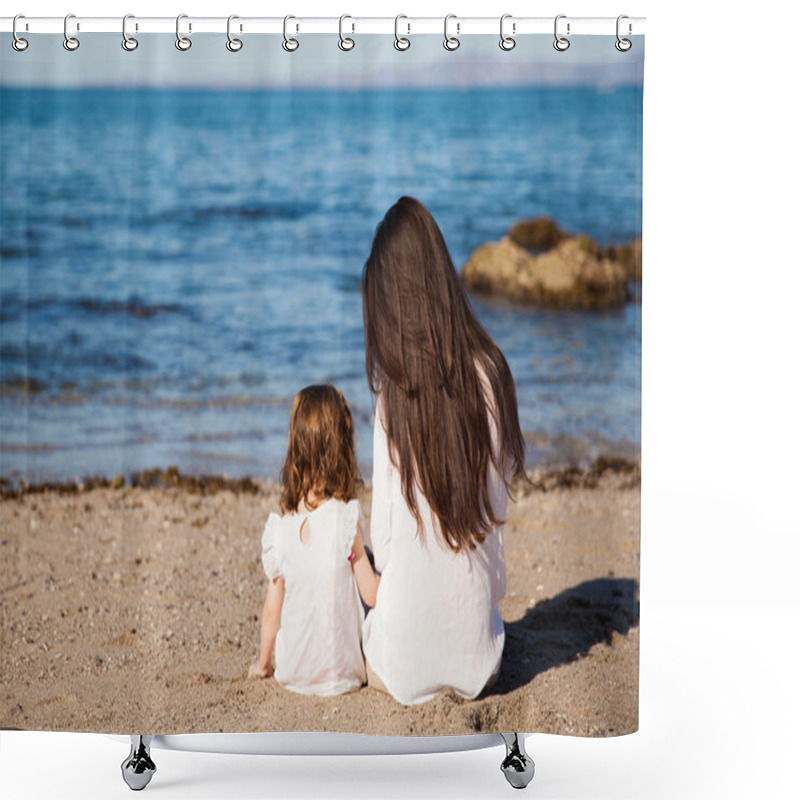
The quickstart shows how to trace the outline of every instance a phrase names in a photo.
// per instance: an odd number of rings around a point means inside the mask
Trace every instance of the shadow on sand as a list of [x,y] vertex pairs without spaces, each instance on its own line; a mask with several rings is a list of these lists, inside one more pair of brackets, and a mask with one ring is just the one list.
[[498,682],[485,696],[503,695],[529,683],[538,675],[550,669],[572,662],[589,651],[597,643],[611,644],[613,632],[625,635],[639,623],[638,582],[632,579],[602,578],[584,582],[530,608],[521,620],[505,623],[506,638],[501,671]]

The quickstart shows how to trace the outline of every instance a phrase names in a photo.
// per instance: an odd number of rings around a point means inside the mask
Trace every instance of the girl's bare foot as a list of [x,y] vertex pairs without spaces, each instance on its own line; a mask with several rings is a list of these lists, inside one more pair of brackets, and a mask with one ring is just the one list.
[[259,662],[255,662],[250,665],[248,672],[248,679],[258,678],[257,679],[270,677],[271,673],[270,667],[262,667]]

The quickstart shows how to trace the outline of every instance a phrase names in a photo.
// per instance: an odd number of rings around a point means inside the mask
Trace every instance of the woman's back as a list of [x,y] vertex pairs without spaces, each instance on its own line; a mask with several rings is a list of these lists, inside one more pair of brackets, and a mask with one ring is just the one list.
[[[427,701],[443,688],[450,687],[467,699],[477,696],[490,678],[498,673],[504,644],[504,629],[497,605],[505,593],[505,570],[503,548],[503,528],[500,524],[473,549],[465,548],[457,553],[443,543],[436,531],[429,504],[417,490],[418,509],[422,523],[422,536],[418,535],[416,519],[409,509],[403,493],[399,471],[391,462],[379,404],[376,410],[373,462],[373,498],[371,532],[377,570],[383,571],[375,607],[364,624],[364,652],[369,665],[396,699],[408,705]],[[492,464],[486,474],[494,513],[500,520],[505,518],[508,496],[503,478]]]

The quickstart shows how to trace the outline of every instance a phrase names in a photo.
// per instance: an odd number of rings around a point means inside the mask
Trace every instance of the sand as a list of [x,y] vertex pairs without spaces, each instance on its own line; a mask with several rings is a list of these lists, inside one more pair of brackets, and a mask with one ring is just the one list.
[[[257,657],[260,613],[266,585],[260,561],[260,534],[269,511],[277,509],[278,491],[272,482],[247,482],[252,491],[199,493],[198,487],[146,488],[132,486],[88,488],[83,491],[7,492],[0,502],[0,727],[33,730],[71,730],[122,734],[275,731],[331,731],[374,734],[417,735],[520,731],[608,737],[633,732],[638,726],[638,606],[640,495],[638,473],[609,470],[597,479],[576,473],[540,477],[509,508],[505,537],[508,592],[499,607],[507,629],[501,679],[485,696],[467,702],[448,690],[427,703],[409,708],[371,687],[332,698],[305,697],[282,689],[273,679],[246,680],[247,667]],[[369,490],[361,503],[369,511]]]

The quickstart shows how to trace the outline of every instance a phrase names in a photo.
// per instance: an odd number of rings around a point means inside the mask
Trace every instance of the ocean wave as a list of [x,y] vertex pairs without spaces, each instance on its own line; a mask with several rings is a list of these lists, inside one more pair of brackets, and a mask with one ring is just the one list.
[[[117,394],[121,385],[114,381],[95,381],[85,386],[77,387],[73,384],[48,384],[32,378],[16,376],[0,381],[0,395],[25,397],[28,402],[35,396],[38,405],[52,406],[90,404],[98,402],[98,395],[106,395],[102,400],[103,407],[134,407],[144,409],[173,409],[177,411],[198,411],[214,409],[259,408],[280,408],[291,409],[293,397],[265,396],[243,396],[237,395],[194,398],[164,397],[153,397],[139,391],[136,380],[128,379],[123,383],[130,394]],[[162,382],[157,378],[143,383],[157,385]]]
[[56,298],[48,297],[23,297],[18,294],[9,292],[0,296],[0,324],[15,321],[26,314],[50,307],[59,302]]
[[227,396],[200,398],[196,399],[182,398],[158,398],[143,400],[138,397],[130,397],[121,401],[127,404],[135,404],[143,407],[160,408],[169,408],[189,410],[196,409],[242,408],[247,407],[283,407],[290,408],[294,398],[266,396],[268,397],[231,395]]
[[40,381],[28,376],[14,376],[0,380],[0,395],[17,395],[24,396],[37,395],[42,393],[47,389],[47,385]]
[[186,441],[194,443],[211,442],[233,442],[239,440],[243,440],[264,439],[264,432],[261,430],[243,430],[243,431],[208,433],[197,433],[186,435]]
[[562,433],[549,433],[538,430],[523,432],[526,448],[526,464],[531,467],[548,468],[559,468],[572,467],[582,469],[590,468],[599,459],[619,459],[637,463],[641,457],[641,449],[639,445],[629,441],[611,439],[596,432],[590,432],[578,434]]
[[31,254],[28,248],[20,246],[8,245],[0,245],[0,259],[10,259],[27,257]]
[[92,297],[60,298],[52,296],[24,297],[18,294],[9,293],[0,298],[0,324],[10,322],[28,314],[43,310],[61,307],[66,311],[77,309],[89,313],[103,316],[123,314],[138,318],[150,318],[163,314],[189,314],[189,310],[181,304],[160,302],[150,303],[134,294],[125,300],[111,300]]
[[156,214],[141,217],[135,220],[137,225],[147,226],[161,223],[186,222],[191,223],[207,221],[214,218],[237,218],[245,220],[294,220],[303,218],[316,210],[316,206],[309,203],[291,202],[285,203],[251,202],[238,205],[213,205],[202,207],[180,207],[166,209]]
[[0,443],[0,453],[45,453],[56,452],[61,449],[55,445],[44,443],[26,443],[22,444],[16,443]]
[[87,312],[102,315],[125,314],[139,318],[150,318],[160,314],[171,313],[185,313],[185,309],[181,305],[173,303],[147,303],[134,295],[125,301],[102,300],[95,298],[81,298],[69,303]]

